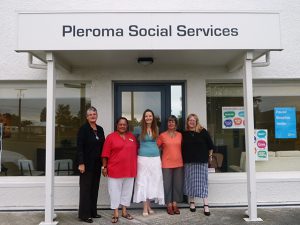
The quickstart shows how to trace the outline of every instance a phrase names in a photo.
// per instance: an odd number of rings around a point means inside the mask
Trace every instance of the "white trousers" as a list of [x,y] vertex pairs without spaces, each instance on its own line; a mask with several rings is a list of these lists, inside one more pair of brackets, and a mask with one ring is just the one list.
[[134,178],[109,178],[108,176],[108,189],[110,197],[111,209],[116,209],[118,208],[120,204],[127,207],[130,206],[130,202],[132,197]]

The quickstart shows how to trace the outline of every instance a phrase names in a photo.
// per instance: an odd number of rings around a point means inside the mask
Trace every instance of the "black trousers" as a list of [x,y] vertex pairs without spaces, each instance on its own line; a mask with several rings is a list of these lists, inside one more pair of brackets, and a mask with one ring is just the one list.
[[79,208],[79,213],[78,215],[80,219],[85,219],[89,218],[94,217],[97,215],[97,203],[99,186],[101,173],[101,169],[98,167],[96,167],[95,171],[85,171],[85,173],[81,174],[80,175],[80,179],[79,183],[80,187]]

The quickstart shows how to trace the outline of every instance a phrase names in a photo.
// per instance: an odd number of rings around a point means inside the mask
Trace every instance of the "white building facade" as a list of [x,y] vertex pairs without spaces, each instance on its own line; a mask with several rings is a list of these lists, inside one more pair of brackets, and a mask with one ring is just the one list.
[[[99,123],[104,129],[106,135],[113,131],[115,118],[121,115],[128,117],[133,133],[145,108],[153,109],[161,125],[161,131],[165,130],[166,116],[173,114],[180,118],[180,125],[184,128],[185,118],[190,112],[198,114],[201,122],[209,131],[216,146],[216,151],[224,157],[218,172],[209,174],[209,199],[212,206],[248,205],[254,202],[260,205],[300,205],[300,137],[300,66],[298,56],[300,52],[300,30],[300,4],[296,1],[244,1],[188,1],[152,1],[147,3],[138,1],[89,1],[64,2],[58,1],[39,1],[33,0],[29,3],[21,1],[1,2],[0,87],[0,122],[3,126],[0,186],[0,210],[15,209],[44,209],[51,200],[45,200],[45,195],[54,188],[54,207],[58,209],[77,209],[79,190],[75,159],[77,129],[84,120],[85,107],[93,104],[99,111]],[[254,155],[247,150],[255,146],[249,141],[254,134],[253,128],[267,130],[267,155],[262,162],[254,162]],[[244,106],[246,128],[226,127],[225,106],[231,110]],[[99,198],[99,207],[108,207],[106,180],[102,177]],[[291,117],[281,131],[276,112],[287,109],[293,111],[285,117]],[[71,164],[61,172],[54,161],[71,158]],[[23,160],[29,160],[31,167],[29,172],[19,164]],[[47,169],[55,171],[53,180]],[[144,60],[152,65],[142,65],[139,61]],[[51,80],[55,84],[52,94],[50,84]],[[249,194],[254,188],[256,196]],[[55,76],[49,79],[49,73]]]

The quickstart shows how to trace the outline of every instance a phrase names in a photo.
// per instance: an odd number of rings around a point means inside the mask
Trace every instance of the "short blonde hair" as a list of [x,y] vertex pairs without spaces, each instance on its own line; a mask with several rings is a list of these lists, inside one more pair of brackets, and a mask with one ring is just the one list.
[[185,129],[188,130],[189,130],[188,123],[188,122],[191,117],[194,117],[196,121],[196,126],[195,130],[196,132],[200,132],[203,128],[203,126],[199,123],[199,119],[197,115],[193,113],[192,113],[188,115],[186,121],[186,125]]

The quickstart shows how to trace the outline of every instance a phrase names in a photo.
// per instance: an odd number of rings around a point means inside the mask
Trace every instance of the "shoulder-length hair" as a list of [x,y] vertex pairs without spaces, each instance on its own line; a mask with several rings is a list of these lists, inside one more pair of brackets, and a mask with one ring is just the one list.
[[151,123],[152,138],[155,139],[158,137],[158,129],[156,119],[153,111],[149,109],[146,109],[143,114],[141,121],[141,140],[144,140],[146,136],[147,132],[147,125],[145,120],[145,116],[147,112],[150,112],[152,114],[153,118],[152,125]]
[[188,123],[188,122],[191,117],[194,117],[196,121],[196,126],[195,130],[196,132],[200,132],[204,127],[199,123],[199,119],[197,115],[193,113],[192,113],[190,114],[189,114],[186,120],[186,125],[185,129],[188,130],[189,130]]
[[170,115],[167,120],[167,122],[170,121],[174,121],[176,126],[178,125],[178,120],[176,116],[174,115]]

